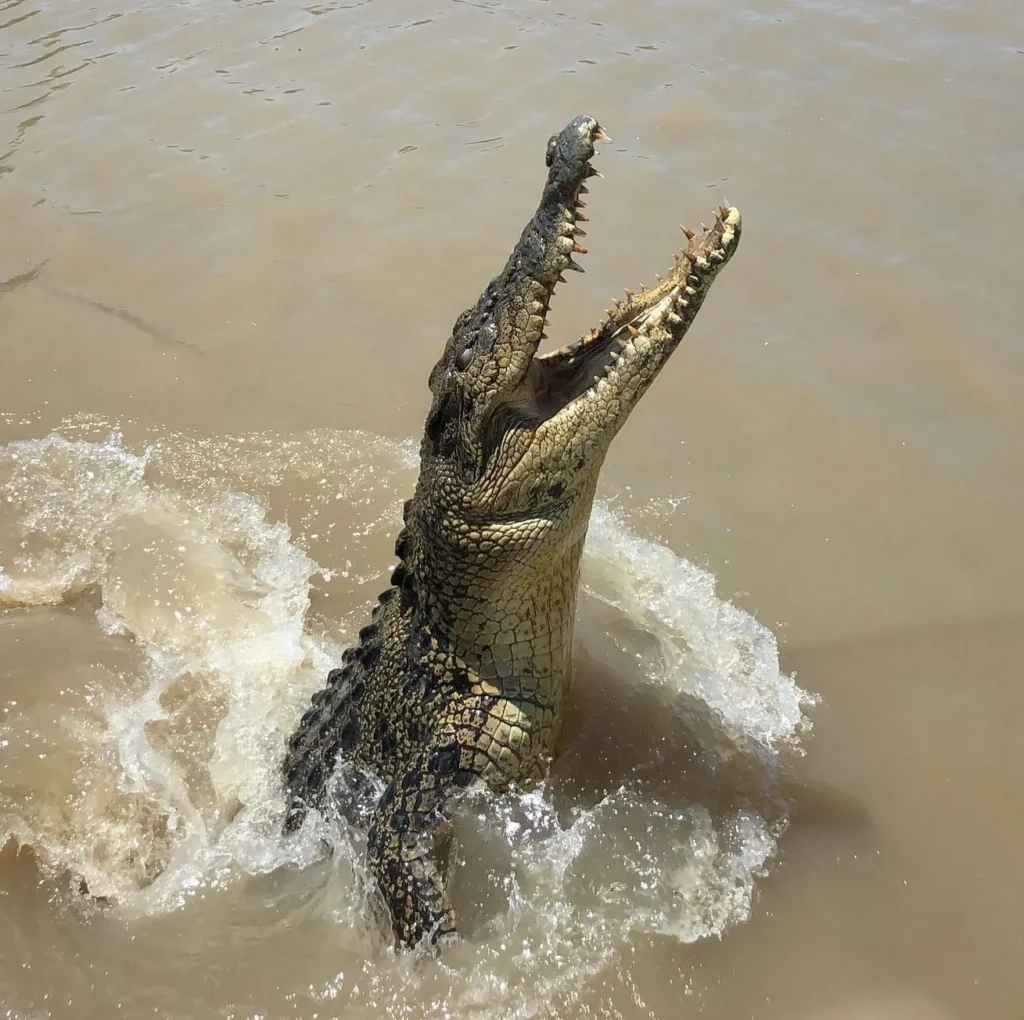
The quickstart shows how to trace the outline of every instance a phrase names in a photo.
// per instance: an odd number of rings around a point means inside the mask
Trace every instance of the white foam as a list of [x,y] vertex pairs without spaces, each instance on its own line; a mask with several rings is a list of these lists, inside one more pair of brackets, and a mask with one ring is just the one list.
[[[401,501],[412,485],[416,446],[350,432],[212,439],[153,435],[141,451],[130,449],[118,432],[99,437],[95,420],[70,421],[60,434],[0,447],[0,606],[51,605],[88,590],[99,593],[97,621],[110,641],[133,641],[140,651],[138,674],[93,691],[90,713],[66,718],[68,767],[75,774],[76,794],[63,804],[39,792],[32,809],[0,808],[4,833],[34,844],[49,868],[84,876],[93,894],[113,898],[128,916],[177,910],[204,886],[229,886],[238,874],[264,874],[289,863],[307,865],[320,855],[320,837],[332,837],[338,852],[321,905],[364,953],[385,942],[356,920],[367,915],[368,882],[362,866],[362,835],[311,820],[295,838],[280,837],[283,798],[278,770],[287,733],[366,612],[327,621],[329,638],[311,623],[310,586],[328,576],[309,551],[327,547],[348,604],[388,566],[371,557],[366,542],[396,529]],[[782,825],[748,810],[714,815],[705,806],[669,807],[627,781],[616,791],[561,824],[548,791],[472,802],[484,822],[464,836],[470,859],[491,854],[498,899],[474,920],[475,936],[456,947],[451,961],[474,979],[456,981],[444,992],[456,1013],[488,1003],[497,1016],[528,1017],[602,967],[634,932],[660,933],[686,942],[720,934],[749,915],[755,884],[773,855]],[[812,698],[779,670],[776,638],[746,612],[716,597],[714,576],[632,531],[626,520],[603,505],[596,506],[584,559],[584,595],[613,609],[626,627],[654,636],[629,683],[650,683],[676,700],[682,721],[713,746],[755,751],[764,760],[798,747]],[[389,988],[424,981],[421,971],[393,961]],[[281,486],[296,502],[285,509],[294,529],[267,517]]]
[[644,668],[650,680],[673,690],[691,720],[703,719],[711,731],[744,750],[773,752],[783,747],[798,751],[800,737],[810,726],[806,712],[816,700],[780,671],[776,636],[750,614],[717,596],[714,576],[660,544],[636,535],[611,507],[599,503],[594,507],[582,571],[585,593],[617,609],[623,616],[657,640],[659,655],[644,658]]

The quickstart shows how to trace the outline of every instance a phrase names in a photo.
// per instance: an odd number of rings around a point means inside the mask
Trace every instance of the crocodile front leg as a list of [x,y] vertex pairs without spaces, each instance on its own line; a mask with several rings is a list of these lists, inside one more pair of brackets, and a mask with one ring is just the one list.
[[554,710],[491,695],[474,695],[453,704],[437,729],[431,751],[387,788],[375,810],[368,837],[368,862],[389,910],[397,944],[411,947],[425,938],[435,946],[457,937],[456,923],[439,860],[438,842],[448,823],[448,810],[454,793],[475,781],[482,781],[495,793],[505,792],[512,784],[531,785],[541,778],[546,757],[540,750],[549,744],[556,724]]
[[455,917],[437,858],[436,845],[446,823],[445,804],[454,778],[449,763],[434,752],[422,767],[408,771],[388,787],[377,806],[369,829],[367,851],[370,868],[386,901],[397,945],[411,947],[426,939],[430,945],[439,947],[457,937]]

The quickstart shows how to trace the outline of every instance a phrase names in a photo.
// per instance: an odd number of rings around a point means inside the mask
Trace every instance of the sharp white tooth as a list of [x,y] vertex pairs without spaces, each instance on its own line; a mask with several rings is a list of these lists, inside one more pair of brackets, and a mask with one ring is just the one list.
[[620,359],[621,356],[619,352],[613,350],[609,352],[609,356],[613,363],[617,363]]

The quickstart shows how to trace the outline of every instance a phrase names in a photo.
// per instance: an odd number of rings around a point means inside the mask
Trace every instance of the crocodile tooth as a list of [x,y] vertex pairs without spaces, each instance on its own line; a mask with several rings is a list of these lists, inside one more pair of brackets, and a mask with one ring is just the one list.
[[589,217],[580,211],[578,210],[582,207],[577,207],[576,219],[579,221],[589,222]]
[[566,278],[565,278],[563,273],[559,273],[558,277],[557,278],[557,282],[561,283],[565,283],[566,282]]
[[693,274],[690,274],[687,279],[687,283],[695,287],[700,285],[701,281],[699,277]]
[[574,271],[581,273],[585,272],[584,268],[578,264],[570,260],[567,268]]
[[573,251],[577,253],[584,254],[588,254],[588,247],[578,243],[573,245]]
[[627,298],[631,298],[635,296],[635,292],[629,288],[623,288]]
[[592,178],[595,177],[603,179],[604,175],[598,170],[592,166],[588,166],[587,175],[588,178]]
[[612,362],[616,363],[620,360],[621,356],[619,352],[613,350],[609,352],[609,357],[611,358]]
[[589,195],[589,190],[586,186],[581,184],[578,190],[578,195]]
[[638,329],[631,324],[628,324],[627,327],[632,337],[636,337],[639,333],[639,329]]
[[596,141],[611,142],[612,140],[601,127],[597,127],[591,137]]
[[688,240],[692,240],[695,235],[694,231],[682,224],[679,224],[680,228]]
[[586,231],[582,227],[576,226],[574,232],[576,236],[584,237],[588,236]]

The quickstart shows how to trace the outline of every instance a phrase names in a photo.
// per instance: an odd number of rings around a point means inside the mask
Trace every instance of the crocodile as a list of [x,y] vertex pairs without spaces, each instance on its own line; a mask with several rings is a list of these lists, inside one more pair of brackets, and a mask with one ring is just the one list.
[[690,231],[666,278],[614,302],[601,323],[573,345],[539,355],[552,295],[566,270],[582,270],[586,182],[601,173],[592,165],[596,143],[608,139],[595,118],[580,115],[546,143],[547,176],[538,208],[524,229],[503,270],[457,320],[442,355],[428,377],[432,398],[420,450],[420,475],[394,549],[398,563],[366,626],[318,691],[288,742],[283,769],[288,798],[285,831],[297,830],[309,810],[339,814],[367,828],[368,866],[386,904],[396,945],[437,950],[458,936],[441,847],[449,832],[453,794],[480,780],[494,793],[528,788],[542,779],[556,751],[568,692],[580,562],[600,469],[611,442],[689,328],[717,274],[738,248],[742,223],[736,207],[719,206],[711,227]]

